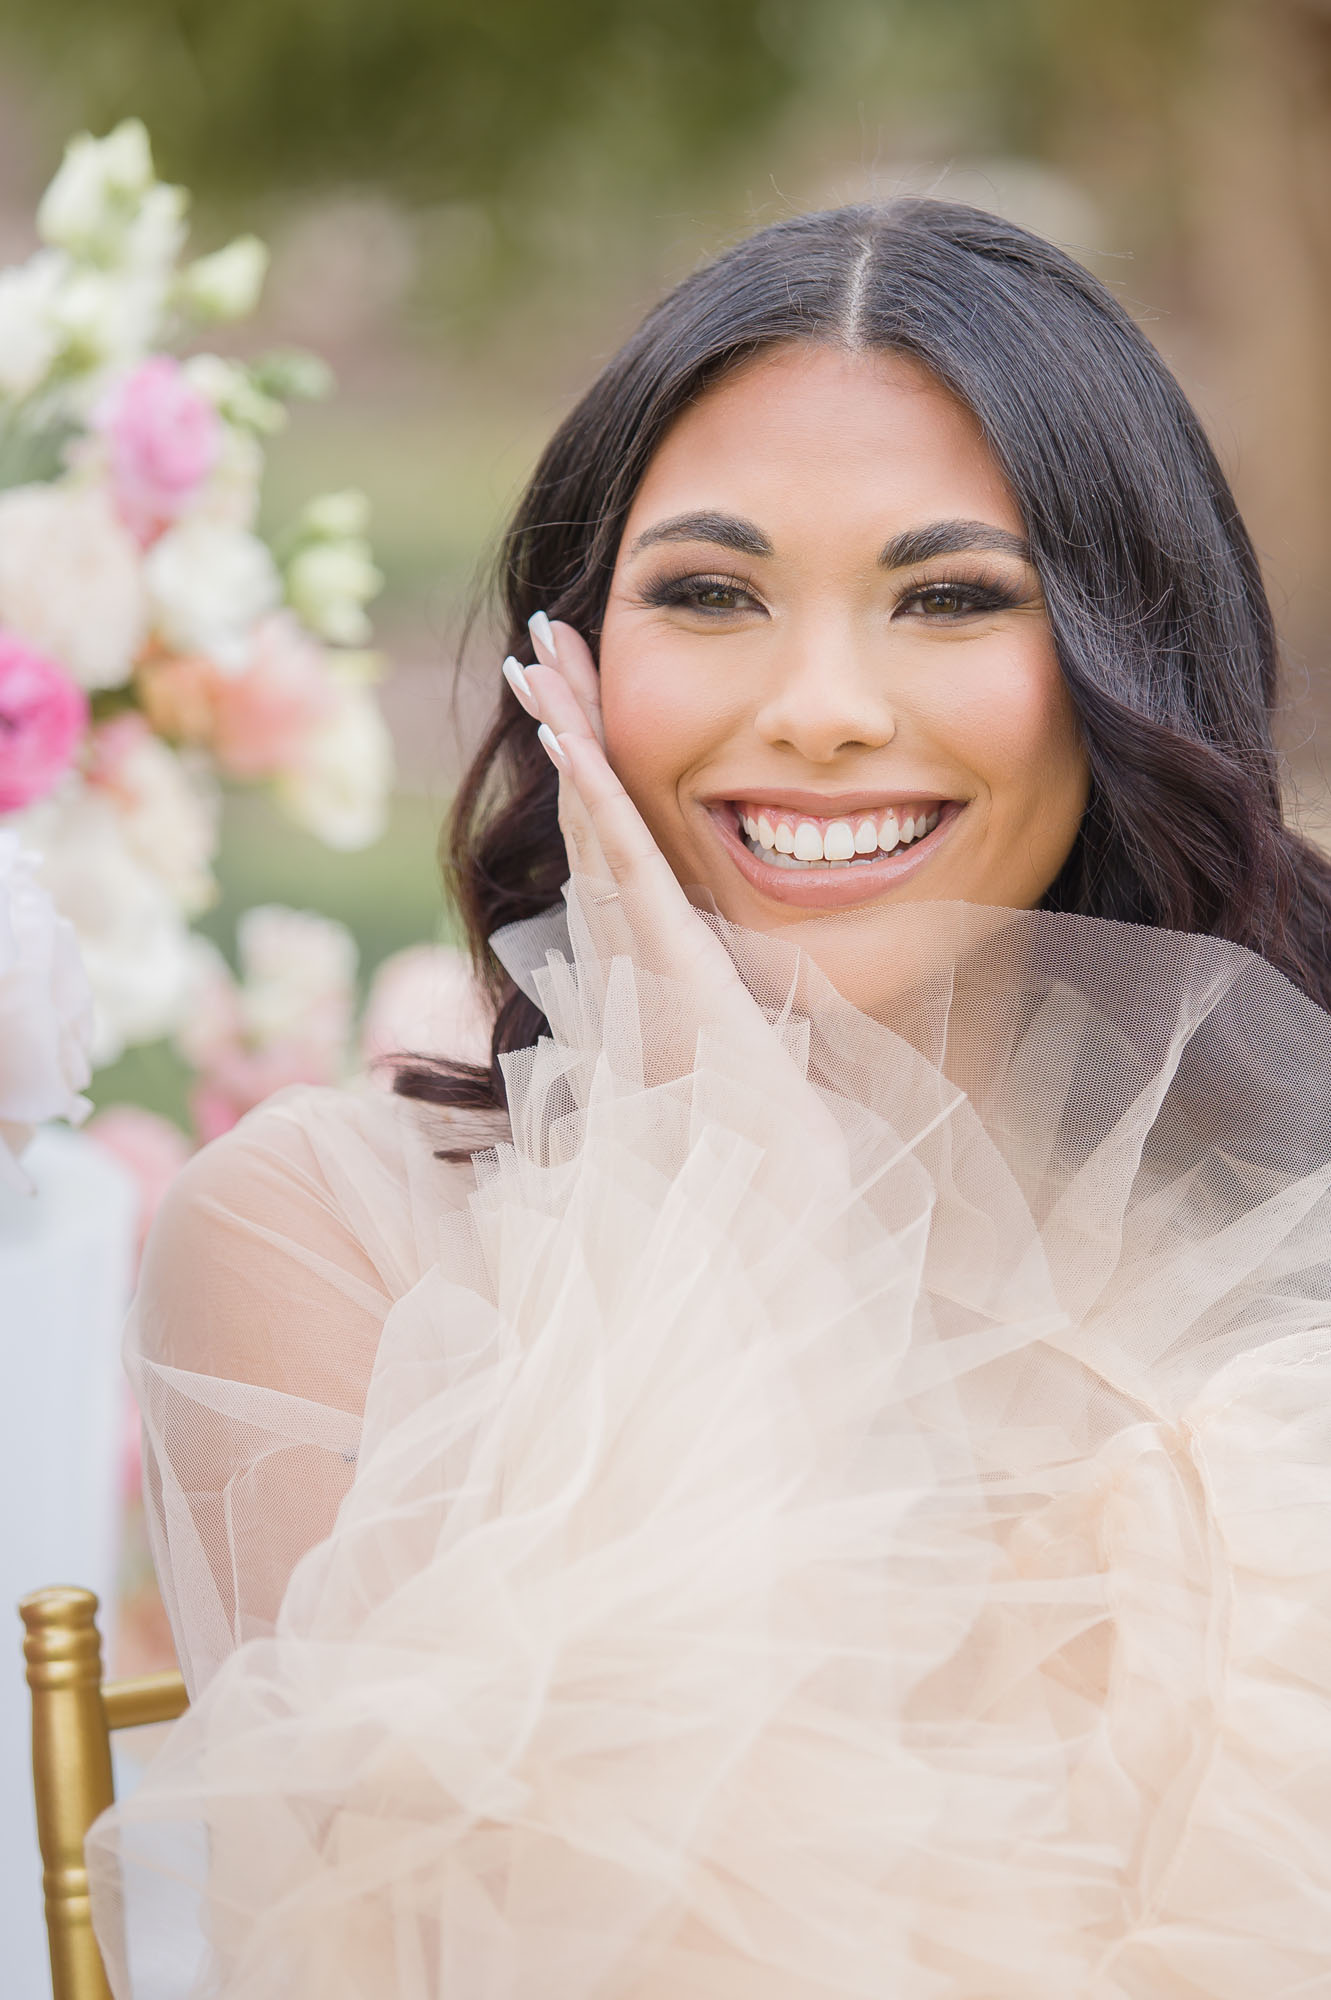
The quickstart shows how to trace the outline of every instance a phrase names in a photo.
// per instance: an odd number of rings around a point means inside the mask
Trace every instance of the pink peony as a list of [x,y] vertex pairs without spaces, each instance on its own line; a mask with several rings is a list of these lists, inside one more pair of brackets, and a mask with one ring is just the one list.
[[361,1035],[361,1059],[387,1087],[392,1085],[392,1058],[407,1053],[433,1054],[489,1066],[493,1024],[492,1011],[464,953],[448,946],[419,945],[407,948],[389,957],[377,969],[367,1001]]
[[280,1089],[296,1084],[329,1084],[337,1074],[322,1051],[308,1046],[294,1038],[262,1049],[238,1049],[222,1058],[199,1079],[189,1095],[190,1114],[201,1145],[232,1129],[242,1116]]
[[178,360],[159,354],[143,362],[112,391],[96,413],[95,423],[107,444],[112,488],[118,512],[130,530],[145,547],[182,514],[218,462],[223,443],[222,423],[213,405],[190,384]]
[[16,811],[47,795],[70,765],[90,719],[87,695],[61,667],[11,634],[0,630],[0,812]]
[[88,1134],[128,1170],[139,1192],[138,1238],[140,1247],[166,1190],[193,1150],[190,1141],[173,1122],[133,1104],[116,1104],[97,1114],[86,1127]]
[[338,690],[328,671],[324,651],[290,612],[280,611],[263,618],[255,629],[243,671],[233,676],[216,675],[213,684],[213,750],[224,773],[245,781],[275,775],[297,764],[313,732],[327,721],[335,705]]

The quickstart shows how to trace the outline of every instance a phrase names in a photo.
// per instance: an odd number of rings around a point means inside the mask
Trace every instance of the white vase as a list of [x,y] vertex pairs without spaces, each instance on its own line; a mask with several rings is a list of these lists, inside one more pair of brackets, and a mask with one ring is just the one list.
[[89,1587],[103,1600],[103,1636],[109,1633],[119,1541],[124,1398],[119,1335],[131,1283],[137,1199],[130,1177],[94,1142],[66,1128],[40,1131],[22,1159],[36,1192],[28,1196],[0,1187],[0,1634],[0,1786],[0,1936],[4,1941],[4,1991],[15,2000],[43,2000],[50,1988],[31,1788],[28,1696],[23,1673],[17,1599],[34,1588],[65,1583]]

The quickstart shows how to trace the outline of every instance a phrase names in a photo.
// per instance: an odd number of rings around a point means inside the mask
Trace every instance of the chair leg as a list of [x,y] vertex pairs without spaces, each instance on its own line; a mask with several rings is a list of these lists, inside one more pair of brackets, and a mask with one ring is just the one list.
[[24,1650],[32,1703],[34,1788],[52,1972],[53,2000],[112,2000],[92,1927],[83,1838],[94,1820],[114,1799],[109,1734],[102,1704],[100,1642],[96,1624],[97,1599],[92,1592],[73,1588],[54,1588],[29,1595],[19,1607],[26,1630]]

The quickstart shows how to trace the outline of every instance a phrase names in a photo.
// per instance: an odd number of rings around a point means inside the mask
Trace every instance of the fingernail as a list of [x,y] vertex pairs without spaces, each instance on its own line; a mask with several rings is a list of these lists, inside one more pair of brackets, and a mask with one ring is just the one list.
[[537,712],[535,700],[528,685],[525,670],[515,657],[509,656],[502,663],[502,673],[520,703],[529,714],[535,715]]
[[546,613],[542,610],[533,614],[529,621],[529,630],[534,641],[548,651],[554,659],[558,660],[558,655],[551,623]]
[[538,740],[558,769],[563,771],[568,769],[568,759],[554,732],[547,723],[541,723],[537,733]]

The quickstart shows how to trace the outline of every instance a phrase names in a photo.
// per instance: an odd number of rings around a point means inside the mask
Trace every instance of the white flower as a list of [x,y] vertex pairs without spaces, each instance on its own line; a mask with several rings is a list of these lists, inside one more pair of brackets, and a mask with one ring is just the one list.
[[336,703],[330,717],[307,738],[299,764],[280,781],[279,796],[290,815],[329,846],[344,851],[365,847],[380,836],[386,822],[387,801],[393,778],[393,749],[387,726],[370,689],[354,682],[338,686]]
[[61,290],[53,308],[53,318],[68,365],[83,375],[98,371],[98,378],[75,403],[76,408],[96,399],[103,387],[99,372],[135,364],[151,346],[162,314],[164,287],[151,277],[82,269],[74,273]]
[[192,1067],[205,1072],[227,1058],[241,1042],[242,1032],[239,989],[223,954],[210,939],[191,932],[188,941],[187,989],[181,1021],[175,1036],[176,1049]]
[[73,930],[37,879],[38,857],[24,849],[14,828],[0,828],[0,1185],[27,1186],[15,1160],[35,1125],[55,1116],[80,1121],[92,1107],[80,1094],[89,1079],[93,1023],[92,996]]
[[178,290],[182,303],[199,315],[225,320],[242,319],[254,310],[269,263],[268,247],[255,235],[244,235],[211,255],[195,260],[181,274]]
[[162,287],[162,298],[187,235],[188,194],[183,188],[157,183],[147,191],[125,228],[119,253],[120,259],[128,269],[156,281]]
[[222,445],[216,464],[190,509],[191,518],[204,519],[233,528],[250,529],[257,518],[264,465],[263,451],[253,433],[225,423],[222,430]]
[[22,265],[0,271],[0,393],[16,398],[26,397],[43,382],[65,341],[54,315],[57,298],[68,269],[66,257],[58,251],[48,250],[38,253]]
[[312,542],[296,554],[287,569],[288,600],[307,624],[323,638],[334,644],[361,645],[371,636],[371,626],[363,606],[381,589],[384,578],[373,562],[368,544],[358,538]]
[[153,185],[153,165],[147,132],[141,121],[128,118],[100,141],[87,133],[76,136],[67,145],[62,165],[44,195],[37,211],[37,229],[44,240],[82,255],[102,250],[106,233],[127,210],[132,210]]
[[356,488],[318,496],[303,509],[297,525],[300,531],[313,538],[332,541],[361,538],[368,532],[370,512],[368,500],[364,493]]
[[205,517],[188,518],[162,536],[149,551],[143,568],[152,617],[161,638],[180,651],[202,653],[224,670],[242,671],[248,655],[251,632],[256,621],[281,601],[281,580],[267,546],[253,534]]
[[355,996],[357,948],[350,931],[339,922],[314,914],[273,905],[246,910],[237,925],[237,944],[243,979],[239,1000],[244,1033],[251,1046],[261,1048],[296,1039],[342,1055],[349,1037]]
[[287,422],[287,413],[282,404],[256,385],[248,369],[240,363],[207,353],[190,357],[184,364],[184,373],[189,384],[211,402],[228,423],[250,431],[269,434],[281,428]]
[[102,489],[54,484],[20,487],[0,494],[0,623],[62,664],[87,689],[118,687],[127,681],[146,626],[140,552]]
[[116,1059],[126,1046],[153,1040],[173,1031],[179,1020],[186,992],[188,930],[181,912],[158,874],[144,867],[127,842],[122,818],[111,801],[91,787],[75,784],[30,810],[16,822],[23,839],[41,855],[40,879],[65,917],[73,924],[94,997],[93,1064],[99,1067]]
[[177,906],[187,915],[196,915],[216,901],[217,886],[210,867],[218,845],[220,802],[216,784],[202,760],[186,760],[158,738],[139,715],[117,717],[94,734],[89,783],[116,806],[122,838],[135,858],[160,880]]

